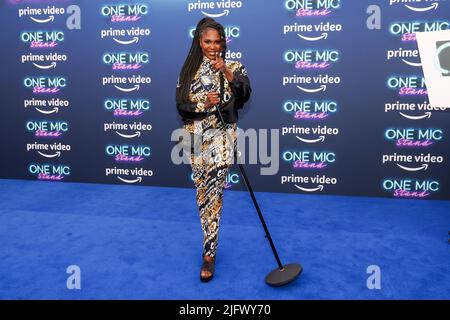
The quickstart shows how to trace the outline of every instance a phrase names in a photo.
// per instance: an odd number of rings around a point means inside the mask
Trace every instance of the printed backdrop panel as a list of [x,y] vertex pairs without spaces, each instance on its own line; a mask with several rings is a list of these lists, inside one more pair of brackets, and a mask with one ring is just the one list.
[[[239,126],[247,136],[255,135],[260,147],[255,163],[245,165],[256,191],[286,192],[302,194],[338,194],[420,199],[450,199],[449,170],[449,111],[430,109],[415,36],[418,31],[448,30],[450,23],[450,3],[446,1],[416,1],[382,0],[366,1],[334,0],[210,0],[90,1],[1,0],[0,19],[2,23],[0,60],[2,115],[0,119],[1,148],[0,177],[5,178],[152,186],[193,187],[189,165],[174,165],[171,155],[174,144],[171,133],[182,125],[175,106],[175,89],[179,73],[192,41],[193,31],[199,19],[207,16],[215,18],[225,26],[228,44],[227,59],[240,61],[247,69],[254,93],[240,114]],[[227,177],[227,189],[244,189],[238,168],[233,166]],[[443,57],[450,57],[448,43],[436,43]],[[441,61],[441,66],[450,66],[450,61]]]

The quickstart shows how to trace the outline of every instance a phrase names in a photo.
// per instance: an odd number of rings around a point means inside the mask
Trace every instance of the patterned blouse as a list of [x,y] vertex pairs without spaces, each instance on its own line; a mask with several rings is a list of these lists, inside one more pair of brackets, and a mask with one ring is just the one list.
[[[178,82],[176,91],[177,108],[180,115],[185,123],[203,119],[208,116],[209,113],[213,112],[216,108],[205,108],[205,104],[207,97],[207,93],[213,91],[219,91],[220,85],[219,71],[214,70],[210,61],[205,55],[199,68],[192,81],[189,96],[189,103],[184,103],[180,93],[180,85]],[[237,110],[242,108],[245,103],[249,100],[251,92],[251,87],[247,72],[243,65],[238,61],[225,60],[228,69],[233,72],[234,79],[230,84],[224,75],[224,88],[223,101],[220,109],[223,117],[226,123],[235,123],[239,120]]]

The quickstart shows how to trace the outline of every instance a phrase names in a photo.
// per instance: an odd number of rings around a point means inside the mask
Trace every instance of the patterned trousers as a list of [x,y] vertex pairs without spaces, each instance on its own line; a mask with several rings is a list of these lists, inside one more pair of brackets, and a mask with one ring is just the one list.
[[184,126],[187,131],[203,135],[203,140],[201,146],[200,151],[197,155],[191,154],[190,159],[194,182],[196,187],[196,200],[199,211],[202,229],[204,237],[203,242],[203,256],[215,256],[217,251],[219,227],[223,201],[223,194],[229,167],[233,164],[236,149],[237,133],[237,124],[226,124],[225,131],[223,126],[215,116],[212,115],[202,120]]

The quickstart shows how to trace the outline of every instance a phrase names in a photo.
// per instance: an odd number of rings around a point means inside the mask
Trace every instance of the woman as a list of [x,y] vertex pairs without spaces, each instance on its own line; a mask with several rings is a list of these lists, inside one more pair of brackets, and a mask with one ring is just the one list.
[[[191,48],[182,68],[177,85],[176,94],[177,109],[184,123],[184,128],[189,135],[201,138],[198,152],[191,152],[190,159],[196,191],[196,199],[199,211],[202,229],[204,235],[203,246],[203,262],[200,275],[201,281],[206,282],[212,279],[214,271],[224,187],[228,169],[234,158],[236,150],[238,111],[250,97],[251,89],[246,70],[239,61],[224,61],[226,49],[226,38],[223,26],[210,18],[204,18],[197,24]],[[221,122],[217,113],[218,108],[225,122],[225,127]],[[213,91],[205,84],[211,80]]]

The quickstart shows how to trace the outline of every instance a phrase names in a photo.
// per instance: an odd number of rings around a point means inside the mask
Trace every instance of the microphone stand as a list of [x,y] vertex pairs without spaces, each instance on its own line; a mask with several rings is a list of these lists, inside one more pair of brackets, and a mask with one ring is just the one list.
[[[265,232],[265,236],[268,240],[277,263],[279,266],[268,274],[265,279],[266,284],[275,287],[285,285],[295,280],[301,273],[303,271],[303,267],[299,264],[289,264],[283,265],[280,259],[261,211],[255,196],[251,185],[243,165],[239,163],[237,163],[245,183],[247,189],[250,194],[253,203]],[[216,106],[215,114],[222,124],[225,132],[227,134],[225,122],[220,111],[223,100],[224,88],[224,76],[223,72],[219,72],[220,82],[220,93],[219,91],[220,100],[219,105]]]

